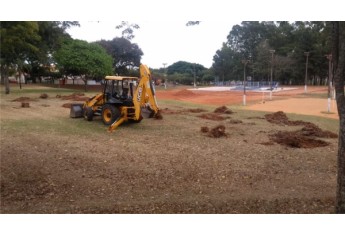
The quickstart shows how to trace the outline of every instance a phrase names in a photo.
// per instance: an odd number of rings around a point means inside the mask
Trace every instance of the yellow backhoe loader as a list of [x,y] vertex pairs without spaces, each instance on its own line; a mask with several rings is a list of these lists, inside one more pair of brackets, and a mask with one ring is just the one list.
[[159,111],[155,94],[155,90],[150,71],[146,65],[140,64],[140,78],[136,77],[116,76],[106,76],[104,80],[104,87],[103,92],[91,98],[83,104],[75,104],[71,106],[70,115],[72,118],[83,117],[88,121],[92,121],[94,116],[97,115],[101,116],[104,124],[109,126],[108,131],[112,131],[121,124],[126,121],[140,122],[145,117],[161,119],[162,117]]

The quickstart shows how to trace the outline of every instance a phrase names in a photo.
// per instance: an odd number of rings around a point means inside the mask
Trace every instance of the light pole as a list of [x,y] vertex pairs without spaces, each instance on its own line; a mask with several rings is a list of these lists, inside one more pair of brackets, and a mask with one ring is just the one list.
[[269,50],[272,55],[271,64],[271,71],[270,86],[270,100],[272,100],[272,94],[273,86],[272,88],[273,78],[273,59],[275,51],[276,50]]
[[242,60],[242,62],[244,65],[244,72],[243,87],[243,105],[246,106],[246,65],[248,64],[249,60]]
[[328,100],[327,111],[330,112],[331,102],[331,79],[332,67],[331,62],[332,64],[332,54],[329,54],[325,55],[327,58],[329,62],[328,80]]
[[164,73],[165,83],[164,81],[165,90],[167,87],[167,77],[166,79],[167,76],[166,71],[166,67],[167,63],[163,63],[164,69]]
[[195,67],[195,63],[193,63],[193,67],[194,79],[194,88],[196,88],[196,74]]
[[304,54],[306,57],[306,63],[305,78],[305,86],[304,91],[306,95],[307,92],[307,76],[308,66],[308,62],[309,52],[304,52]]

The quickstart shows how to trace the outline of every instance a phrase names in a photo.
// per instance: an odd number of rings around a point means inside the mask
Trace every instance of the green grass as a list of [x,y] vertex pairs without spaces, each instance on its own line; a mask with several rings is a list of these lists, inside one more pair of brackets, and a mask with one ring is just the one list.
[[[50,120],[43,119],[39,119],[5,120],[1,120],[1,130],[4,131],[18,132],[22,131],[29,132],[35,132],[44,133],[49,132],[64,135],[83,135],[90,136],[97,134],[101,135],[106,134],[107,126],[104,125],[98,116],[93,122],[87,122],[83,119],[72,119],[68,117],[63,118],[54,118]],[[54,97],[58,94],[70,94],[78,91],[64,88],[25,88],[21,90],[17,87],[11,87],[11,95],[3,95],[4,93],[3,89],[1,89],[1,97],[11,99],[22,96],[28,96],[38,98],[40,94],[47,93],[49,97]],[[338,132],[339,126],[339,121],[337,120],[319,117],[295,114],[287,114],[291,120],[299,120],[308,121],[314,123],[323,129],[329,130],[333,132]],[[159,107],[162,109],[169,108],[167,109],[178,110],[196,108],[203,109],[211,113],[219,105],[201,105],[188,102],[173,100],[164,100],[158,100]],[[270,112],[259,111],[243,110],[241,105],[228,105],[227,107],[234,111],[236,113],[232,115],[229,115],[235,119],[246,119],[252,117],[261,117]],[[146,125],[150,124],[144,120],[138,124],[123,124],[116,130],[121,130],[129,128],[137,131],[153,128]],[[183,115],[166,115],[165,119],[172,119],[176,122],[185,122],[188,117],[193,123],[193,117],[198,114],[190,114],[187,116]],[[266,122],[263,120],[255,120],[255,123]],[[89,92],[90,96],[96,94],[93,92]],[[161,129],[158,125],[156,129]],[[161,124],[158,120],[157,124]]]

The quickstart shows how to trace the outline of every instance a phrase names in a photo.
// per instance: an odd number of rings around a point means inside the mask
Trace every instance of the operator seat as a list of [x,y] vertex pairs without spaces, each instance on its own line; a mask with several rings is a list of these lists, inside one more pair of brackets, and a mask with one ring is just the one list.
[[128,99],[128,93],[129,89],[127,88],[123,88],[122,94],[121,97],[123,99]]

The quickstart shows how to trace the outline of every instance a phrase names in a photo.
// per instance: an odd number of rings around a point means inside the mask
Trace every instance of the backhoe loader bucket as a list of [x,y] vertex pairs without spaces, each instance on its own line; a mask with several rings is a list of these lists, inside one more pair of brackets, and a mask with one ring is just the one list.
[[83,117],[83,104],[79,104],[81,103],[77,104],[71,104],[70,115],[71,118],[79,118]]
[[141,108],[141,114],[143,118],[152,118],[153,114],[154,116],[154,111],[148,107],[144,107],[146,108]]

